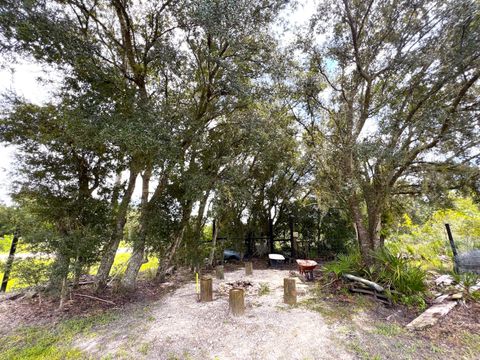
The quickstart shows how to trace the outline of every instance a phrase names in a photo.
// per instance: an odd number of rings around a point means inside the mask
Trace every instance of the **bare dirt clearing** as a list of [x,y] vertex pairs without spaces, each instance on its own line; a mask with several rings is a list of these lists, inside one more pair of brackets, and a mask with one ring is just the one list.
[[[80,340],[77,345],[88,352],[103,355],[107,353],[118,354],[119,347],[122,355],[139,356],[143,351],[145,358],[176,359],[215,359],[331,359],[339,356],[344,359],[353,358],[350,354],[336,345],[338,335],[334,325],[328,325],[319,313],[298,307],[291,308],[283,303],[283,278],[289,276],[289,270],[256,270],[252,276],[245,276],[243,269],[225,274],[225,280],[214,280],[214,301],[203,303],[196,302],[195,284],[191,282],[178,289],[151,308],[146,322],[135,330],[139,337],[135,345],[123,347],[125,328],[119,329],[117,334],[110,334],[89,340]],[[218,291],[226,283],[239,280],[248,280],[253,284],[251,288],[257,288],[263,295],[247,293],[245,298],[247,310],[244,317],[232,317],[228,311],[228,298],[224,291]],[[297,286],[299,291],[299,301],[307,296],[307,287],[299,282]]]

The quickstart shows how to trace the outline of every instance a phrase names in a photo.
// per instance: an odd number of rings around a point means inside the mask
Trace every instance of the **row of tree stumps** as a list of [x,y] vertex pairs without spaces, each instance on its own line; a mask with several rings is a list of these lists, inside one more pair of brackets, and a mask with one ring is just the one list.
[[[242,316],[245,312],[245,292],[243,288],[232,288],[229,292],[229,310],[233,316]],[[213,280],[211,276],[202,276],[200,282],[200,296],[199,298],[201,302],[213,301]],[[291,305],[295,305],[297,301],[296,283],[294,278],[284,278],[284,303]],[[220,280],[224,279],[224,266],[217,266],[215,270],[216,278]],[[245,262],[245,275],[249,276],[253,274],[253,266],[252,262]]]

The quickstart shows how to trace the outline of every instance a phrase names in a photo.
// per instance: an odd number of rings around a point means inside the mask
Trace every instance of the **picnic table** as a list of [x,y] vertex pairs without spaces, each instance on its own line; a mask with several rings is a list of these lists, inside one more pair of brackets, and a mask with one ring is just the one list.
[[278,267],[284,264],[285,260],[285,258],[283,255],[279,254],[269,254],[268,257],[270,266],[274,267]]

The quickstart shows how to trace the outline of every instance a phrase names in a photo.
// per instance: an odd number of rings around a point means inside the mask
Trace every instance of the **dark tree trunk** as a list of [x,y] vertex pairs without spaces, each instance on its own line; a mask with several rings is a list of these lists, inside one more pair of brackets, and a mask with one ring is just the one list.
[[215,218],[213,221],[212,242],[212,246],[209,257],[209,265],[212,266],[213,266],[214,261],[215,257],[216,247],[218,231],[218,227],[216,223],[216,222]]
[[292,259],[296,259],[297,255],[297,245],[294,236],[294,221],[292,217],[290,217],[289,220],[289,225],[290,239],[291,253],[291,257]]
[[18,236],[16,230],[15,232],[12,241],[12,242],[9,255],[5,266],[5,269],[0,290],[0,292],[6,292],[6,289],[8,284],[9,278],[13,264],[15,254],[18,241]]
[[268,221],[269,242],[269,247],[270,253],[274,253],[275,249],[274,248],[274,237],[273,230],[274,232],[273,225],[273,219],[269,218]]

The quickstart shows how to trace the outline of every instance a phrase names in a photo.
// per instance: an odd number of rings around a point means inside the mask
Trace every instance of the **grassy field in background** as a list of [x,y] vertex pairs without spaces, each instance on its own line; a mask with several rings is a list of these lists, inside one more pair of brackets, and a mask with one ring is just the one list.
[[[131,254],[126,252],[121,252],[116,255],[110,275],[120,279],[127,268],[127,264]],[[17,258],[14,264],[14,268],[7,287],[7,292],[28,287],[32,285],[27,283],[15,275],[15,263],[22,261],[27,261]],[[154,277],[159,263],[157,257],[149,257],[147,263],[143,264],[140,270],[141,273],[148,278],[152,278]],[[47,265],[53,261],[51,260],[33,259],[37,266],[41,263]],[[3,269],[5,262],[0,261],[0,282],[3,278]],[[94,275],[98,268],[98,264],[90,268],[90,274]]]

